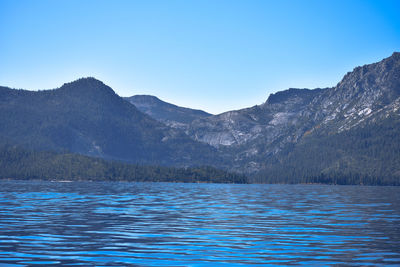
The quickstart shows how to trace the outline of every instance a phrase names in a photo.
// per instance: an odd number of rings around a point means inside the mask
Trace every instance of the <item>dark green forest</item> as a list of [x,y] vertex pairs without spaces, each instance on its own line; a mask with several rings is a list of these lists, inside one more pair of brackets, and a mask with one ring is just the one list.
[[152,182],[183,182],[224,183],[247,183],[246,176],[228,172],[209,167],[174,168],[170,167],[148,166],[111,161],[75,154],[28,150],[17,146],[3,145],[0,149],[0,179],[13,179],[32,180],[36,179],[45,180],[70,180],[79,181],[83,180],[102,181],[129,181]]
[[400,120],[398,116],[391,116],[375,124],[370,124],[339,133],[331,134],[324,132],[320,132],[304,137],[295,147],[290,147],[270,162],[263,171],[251,178],[252,182],[275,183],[317,183],[351,185],[400,185],[400,136],[397,131],[400,127]]

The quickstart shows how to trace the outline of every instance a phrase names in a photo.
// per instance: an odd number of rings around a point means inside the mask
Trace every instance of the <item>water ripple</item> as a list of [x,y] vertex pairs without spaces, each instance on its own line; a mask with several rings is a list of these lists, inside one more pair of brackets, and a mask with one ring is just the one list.
[[329,186],[309,185],[225,185],[203,184],[135,183],[93,183],[85,182],[67,183],[0,181],[0,266],[64,265],[135,266],[196,266],[213,265],[240,266],[253,264],[288,265],[292,264],[309,265],[400,265],[400,188],[394,187]]

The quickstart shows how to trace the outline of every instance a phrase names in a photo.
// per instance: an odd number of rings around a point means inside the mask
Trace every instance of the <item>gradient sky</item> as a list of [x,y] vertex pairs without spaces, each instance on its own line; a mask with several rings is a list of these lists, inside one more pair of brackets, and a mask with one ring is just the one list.
[[76,0],[41,1],[0,0],[0,85],[31,90],[56,88],[65,83],[81,77],[93,76],[109,85],[120,95],[151,94],[171,103],[205,110],[213,114],[263,103],[269,94],[292,87],[301,88],[327,87],[336,85],[345,73],[357,66],[378,61],[400,50],[400,1],[337,0],[271,1],[232,0],[194,1],[160,1]]

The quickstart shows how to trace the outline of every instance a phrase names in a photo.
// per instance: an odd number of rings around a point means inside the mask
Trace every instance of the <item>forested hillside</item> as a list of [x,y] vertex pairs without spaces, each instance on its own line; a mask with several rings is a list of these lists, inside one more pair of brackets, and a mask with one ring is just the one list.
[[16,90],[0,86],[0,143],[20,144],[24,147],[40,150],[68,151],[107,159],[118,160],[134,163],[167,166],[181,166],[210,165],[219,162],[215,149],[208,145],[192,140],[185,134],[160,123],[143,113],[118,95],[109,87],[94,78],[84,78],[65,84],[58,89],[39,91]]
[[276,160],[268,163],[263,171],[253,176],[253,182],[280,183],[317,183],[367,185],[400,185],[400,117],[392,116],[373,125],[369,124],[336,134],[328,135],[318,132],[304,138],[297,146],[290,148],[276,156]]
[[219,183],[247,183],[246,176],[219,170],[212,167],[174,168],[155,166],[149,166],[106,161],[106,160],[68,153],[43,152],[37,152],[20,148],[20,147],[4,145],[0,147],[0,179],[17,179],[30,180],[34,179],[49,180],[75,180],[112,181],[180,182],[196,182]]

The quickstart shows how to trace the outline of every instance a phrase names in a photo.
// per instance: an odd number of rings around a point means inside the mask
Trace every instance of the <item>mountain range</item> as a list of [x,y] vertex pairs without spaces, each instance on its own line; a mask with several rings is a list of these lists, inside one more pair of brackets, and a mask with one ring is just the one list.
[[346,74],[336,86],[330,88],[306,89],[291,89],[271,94],[263,104],[244,109],[212,115],[203,111],[180,107],[165,102],[154,96],[139,95],[121,99],[110,87],[93,78],[83,78],[52,90],[36,91],[17,90],[0,86],[0,135],[2,143],[17,144],[34,149],[64,151],[128,162],[183,167],[205,165],[248,174],[253,182],[315,182],[388,184],[400,182],[400,53],[395,53],[379,62],[358,67]]
[[32,149],[43,150],[66,151],[108,159],[144,164],[153,164],[169,166],[188,166],[195,162],[199,165],[208,165],[219,160],[214,156],[217,150],[208,145],[193,140],[182,132],[167,126],[139,111],[136,107],[117,95],[112,89],[94,78],[84,78],[65,84],[58,89],[39,91],[16,90],[0,86],[0,139],[2,143],[11,144],[17,144]]

